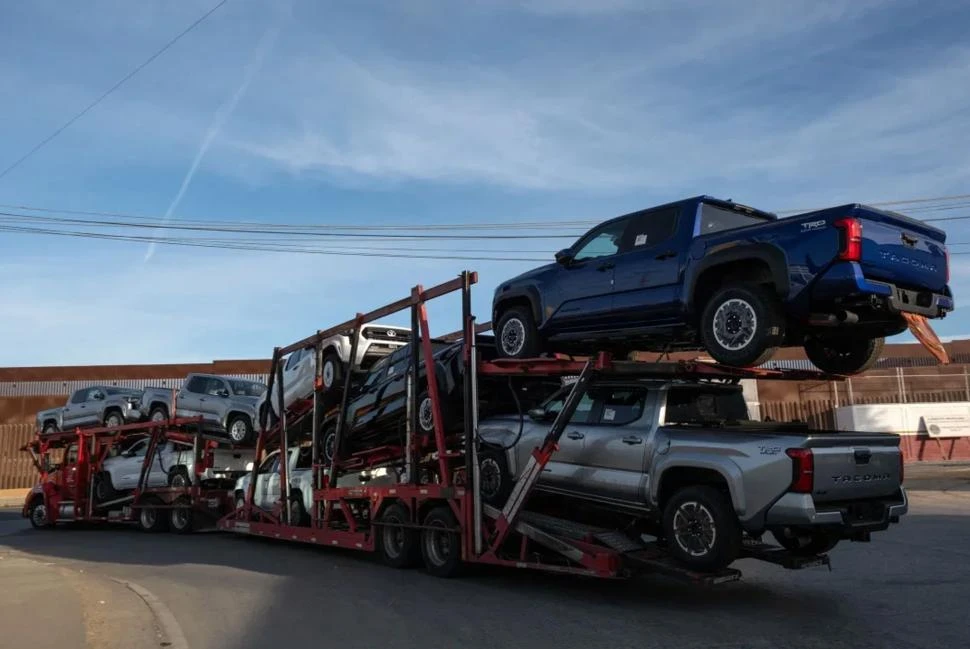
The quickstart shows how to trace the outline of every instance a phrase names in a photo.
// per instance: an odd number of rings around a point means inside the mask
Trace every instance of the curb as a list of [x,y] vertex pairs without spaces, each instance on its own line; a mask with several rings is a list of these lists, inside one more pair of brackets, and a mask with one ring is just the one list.
[[140,597],[153,613],[168,642],[162,645],[173,649],[189,649],[188,643],[180,626],[175,617],[167,606],[149,591],[135,583],[115,578],[110,578],[115,582],[126,587]]

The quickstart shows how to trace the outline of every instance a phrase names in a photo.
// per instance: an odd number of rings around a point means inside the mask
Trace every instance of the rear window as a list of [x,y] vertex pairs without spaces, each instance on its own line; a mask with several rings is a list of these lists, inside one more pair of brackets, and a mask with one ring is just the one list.
[[664,419],[666,424],[685,423],[700,423],[713,420],[734,421],[746,421],[750,419],[746,404],[740,387],[721,388],[702,386],[671,387],[668,392]]
[[266,386],[260,383],[237,380],[230,380],[230,385],[234,394],[238,396],[246,396],[259,397],[265,392]]
[[696,228],[695,235],[704,235],[767,222],[764,218],[718,207],[707,203],[702,203],[700,218]]

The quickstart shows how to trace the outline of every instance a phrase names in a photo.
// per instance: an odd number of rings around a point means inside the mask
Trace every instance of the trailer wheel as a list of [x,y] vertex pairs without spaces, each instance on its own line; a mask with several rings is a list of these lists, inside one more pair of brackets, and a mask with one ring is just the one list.
[[418,563],[420,550],[419,543],[419,536],[418,531],[401,526],[408,524],[410,520],[409,512],[404,506],[398,503],[387,506],[379,521],[390,525],[380,525],[376,540],[379,552],[385,564],[393,568],[400,569],[413,567]]
[[756,366],[769,359],[785,338],[785,320],[776,296],[765,286],[743,283],[724,286],[717,290],[705,306],[700,321],[700,337],[705,348],[714,360],[725,365],[741,367]]
[[508,463],[505,453],[499,449],[485,447],[479,451],[478,456],[480,481],[479,488],[482,500],[488,504],[497,507],[502,507],[508,499],[513,487],[513,481],[508,469]]
[[47,512],[47,508],[44,502],[44,498],[41,496],[34,499],[28,509],[28,515],[31,525],[36,529],[42,529],[52,527]]
[[817,530],[800,533],[800,531],[789,528],[776,529],[771,531],[772,535],[781,546],[794,554],[802,556],[811,556],[828,553],[840,542],[837,536],[823,530]]
[[309,515],[305,508],[301,495],[291,495],[289,511],[289,525],[305,527],[309,525]]
[[667,545],[672,555],[688,567],[704,571],[714,571],[726,567],[739,556],[742,542],[742,530],[731,503],[724,493],[710,486],[700,485],[683,488],[676,492],[667,503],[663,512],[663,530]]
[[142,531],[154,533],[164,531],[167,525],[167,519],[157,507],[155,506],[161,504],[161,501],[154,499],[146,499],[145,503],[139,509],[138,523],[139,527]]
[[247,415],[237,414],[231,417],[227,424],[227,432],[232,442],[236,444],[244,444],[249,442],[253,436],[253,426]]
[[342,380],[344,369],[344,365],[336,352],[331,348],[323,357],[321,372],[322,383],[324,389],[329,390]]
[[193,512],[190,499],[186,497],[180,497],[174,503],[175,507],[170,510],[169,523],[169,530],[178,534],[186,534],[192,532],[193,528]]
[[450,508],[446,506],[438,506],[431,510],[426,516],[423,523],[424,527],[421,532],[421,546],[422,556],[427,572],[436,577],[449,578],[457,575],[462,567],[461,550],[461,538],[457,531],[458,523]]

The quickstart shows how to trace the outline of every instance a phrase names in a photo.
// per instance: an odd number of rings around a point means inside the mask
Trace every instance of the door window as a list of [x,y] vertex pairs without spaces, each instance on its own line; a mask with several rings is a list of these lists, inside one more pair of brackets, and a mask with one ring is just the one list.
[[285,365],[284,370],[287,371],[292,371],[298,364],[300,359],[304,352],[305,351],[301,349],[294,352],[289,356]]
[[146,455],[147,451],[148,441],[146,440],[142,440],[131,447],[129,451],[132,457],[142,458]]
[[198,394],[204,394],[206,390],[208,383],[207,377],[199,376],[195,376],[190,379],[185,387],[186,391]]
[[295,470],[312,468],[312,447],[301,447],[299,450],[294,468]]
[[639,420],[643,415],[646,398],[646,390],[642,388],[629,388],[595,387],[590,390],[594,403],[594,415],[589,423],[619,426],[629,424]]
[[[588,391],[582,398],[569,422],[575,424],[584,423],[589,423],[590,416],[593,410],[593,401]],[[569,396],[569,391],[565,391],[559,396],[548,402],[545,407],[545,411],[550,418],[557,414],[562,410],[565,400]]]
[[220,379],[214,378],[209,378],[207,385],[206,394],[213,396],[221,396],[221,394],[227,390],[225,382]]
[[574,256],[574,261],[580,261],[613,255],[619,252],[622,239],[629,221],[624,219],[606,224],[599,229],[592,232],[581,242]]
[[83,389],[84,390],[79,390],[74,393],[71,400],[71,403],[76,404],[84,403],[87,399],[87,397],[89,390]]
[[657,245],[671,238],[675,231],[680,208],[669,208],[641,213],[631,219],[621,242],[621,250],[625,252],[636,248]]
[[105,397],[104,391],[100,388],[93,388],[88,391],[87,396],[87,401],[103,400]]
[[279,457],[279,453],[275,453],[263,460],[258,471],[259,474],[266,474],[275,472]]

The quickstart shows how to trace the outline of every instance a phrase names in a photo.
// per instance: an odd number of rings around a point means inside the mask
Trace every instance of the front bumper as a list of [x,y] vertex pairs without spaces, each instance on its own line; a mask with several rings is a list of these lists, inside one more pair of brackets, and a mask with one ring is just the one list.
[[146,415],[138,408],[129,408],[122,413],[124,419],[126,423],[135,423],[141,421]]
[[767,512],[765,523],[767,527],[785,526],[792,527],[805,527],[822,526],[841,529],[847,533],[884,530],[908,512],[908,497],[904,488],[900,487],[899,491],[893,496],[875,499],[869,499],[852,502],[816,504],[810,494],[786,493]]

